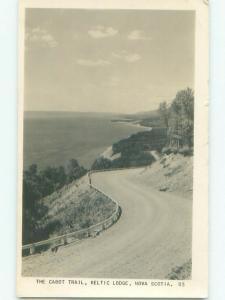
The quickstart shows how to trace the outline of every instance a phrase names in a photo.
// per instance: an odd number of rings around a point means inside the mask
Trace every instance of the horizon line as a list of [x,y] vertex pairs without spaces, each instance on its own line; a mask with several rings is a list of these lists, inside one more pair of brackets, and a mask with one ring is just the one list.
[[66,110],[24,110],[24,113],[30,113],[28,112],[35,113],[68,113],[85,113],[102,114],[118,114],[122,115],[123,114],[128,115],[142,113],[154,111],[157,109],[153,109],[151,110],[140,111],[132,112],[114,112],[106,111],[102,112],[96,111],[84,111]]

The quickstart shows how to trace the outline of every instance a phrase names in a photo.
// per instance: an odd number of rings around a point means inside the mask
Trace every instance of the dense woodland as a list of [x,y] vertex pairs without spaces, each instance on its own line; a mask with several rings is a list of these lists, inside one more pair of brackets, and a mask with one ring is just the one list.
[[121,168],[149,165],[154,161],[154,157],[150,153],[151,150],[156,150],[163,153],[181,153],[185,155],[191,155],[193,152],[193,141],[194,119],[194,92],[189,88],[178,92],[175,97],[170,103],[166,102],[161,102],[157,111],[149,112],[148,116],[132,115],[130,120],[126,119],[126,121],[134,122],[147,127],[151,127],[152,131],[143,131],[132,135],[128,138],[122,140],[112,145],[113,155],[120,153],[120,157],[114,160],[110,160],[103,157],[98,158],[91,167],[94,169]]
[[121,140],[116,143],[112,145],[113,154],[120,154],[119,158],[112,160],[107,159],[102,157],[98,158],[93,164],[92,169],[122,168],[135,167],[149,165],[155,160],[150,151],[155,150],[161,151],[162,148],[166,145],[167,139],[167,131],[163,128],[154,128],[150,131],[144,131],[134,134],[132,134],[129,138]]
[[194,93],[192,89],[188,88],[186,90],[182,90],[177,93],[171,104],[169,104],[166,102],[162,102],[159,107],[159,114],[164,126],[168,129],[168,142],[172,147],[171,142],[174,138],[179,140],[179,147],[187,147],[192,148],[193,146],[194,117]]
[[[40,200],[44,197],[58,190],[67,184],[83,176],[87,171],[82,167],[81,167],[75,159],[71,159],[65,166],[53,167],[48,167],[42,170],[38,170],[38,168],[36,164],[31,165],[28,169],[24,171],[23,178],[23,244],[25,244],[40,240],[48,237],[48,232],[42,230],[40,226],[38,225],[38,221],[47,213],[48,207]],[[54,224],[51,225],[54,227]]]

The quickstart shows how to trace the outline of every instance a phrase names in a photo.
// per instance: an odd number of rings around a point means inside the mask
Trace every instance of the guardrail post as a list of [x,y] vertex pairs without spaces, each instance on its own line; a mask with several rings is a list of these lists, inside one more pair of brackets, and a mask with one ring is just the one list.
[[32,244],[29,250],[30,250],[30,255],[34,254],[35,252],[35,246],[33,245]]
[[64,237],[63,240],[63,244],[66,245],[67,245],[67,237]]
[[[85,237],[94,237],[99,234],[102,230],[109,228],[112,224],[116,222],[121,213],[120,208],[118,205],[118,203],[108,196],[103,192],[92,184],[90,178],[90,187],[100,193],[107,198],[112,201],[116,204],[116,208],[113,214],[107,219],[97,224],[93,225],[88,228],[84,230],[79,230],[69,234],[65,236],[66,235],[59,236],[55,238],[50,239],[36,243],[22,246],[22,250],[30,249],[29,250],[30,255],[34,254],[36,250],[36,247],[47,245],[52,242],[56,243],[56,244],[60,242],[61,244],[66,245],[71,242],[70,241],[72,236],[72,240],[77,239],[81,239]],[[90,175],[95,172],[101,172],[104,170],[99,170],[97,171],[90,171],[89,173]],[[72,186],[72,182],[71,184],[68,188],[68,186],[66,186],[66,191],[71,186]],[[113,169],[113,171],[115,170],[117,169]],[[110,170],[105,170],[108,171]]]

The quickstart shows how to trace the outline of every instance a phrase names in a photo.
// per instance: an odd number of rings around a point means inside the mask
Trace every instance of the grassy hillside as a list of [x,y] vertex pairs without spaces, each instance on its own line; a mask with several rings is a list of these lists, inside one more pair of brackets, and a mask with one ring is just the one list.
[[49,237],[67,233],[88,227],[102,221],[107,218],[110,217],[115,210],[115,203],[93,189],[89,187],[86,176],[73,183],[68,187],[64,187],[64,189],[42,200],[48,208],[48,212],[40,221],[40,225],[46,233],[48,232]]
[[181,154],[175,154],[171,153],[170,155],[161,154],[161,158],[152,164],[151,167],[146,167],[146,169],[138,174],[136,179],[144,184],[147,184],[155,188],[160,191],[165,192],[172,192],[180,195],[187,198],[192,199],[193,187],[193,156],[185,156]]
[[115,209],[115,204],[110,200],[95,190],[90,188],[86,176],[86,170],[78,164],[77,160],[70,160],[65,168],[61,166],[57,168],[49,167],[43,170],[38,170],[37,165],[32,165],[29,169],[24,172],[23,185],[23,244],[27,244],[40,241],[51,237],[86,228],[99,222],[111,216]]
[[70,183],[86,174],[86,170],[81,166],[78,163],[75,159],[71,159],[65,166],[53,167],[48,166],[44,169],[40,170],[36,164],[31,165],[28,169],[24,171],[23,176],[23,244],[27,244],[48,237],[45,231],[43,231],[39,223],[42,217],[48,213],[48,208],[44,202],[41,199],[59,190],[64,186]]

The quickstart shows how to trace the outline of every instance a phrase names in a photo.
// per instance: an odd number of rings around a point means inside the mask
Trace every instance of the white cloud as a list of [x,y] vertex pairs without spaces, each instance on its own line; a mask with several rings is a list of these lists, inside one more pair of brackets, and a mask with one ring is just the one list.
[[32,43],[39,43],[41,46],[53,48],[57,46],[58,43],[57,42],[53,36],[44,29],[39,28],[41,27],[37,27],[27,31],[26,36],[26,40]]
[[123,50],[124,51],[116,52],[112,53],[112,56],[115,58],[123,60],[127,62],[132,63],[140,60],[141,59],[141,55],[140,55],[136,53],[128,53],[127,51]]
[[113,87],[118,86],[119,82],[120,84],[120,79],[118,77],[114,76],[110,78],[109,81],[108,81],[103,85],[109,87]]
[[145,35],[143,31],[139,30],[134,30],[130,32],[128,36],[128,39],[131,40],[151,40],[151,38]]
[[111,62],[104,60],[99,59],[97,60],[80,59],[79,59],[77,60],[77,64],[84,66],[92,67],[101,66],[107,66],[111,64]]
[[97,39],[109,37],[115,36],[118,32],[118,30],[117,30],[112,27],[106,27],[102,26],[98,25],[100,26],[96,26],[92,28],[88,31],[88,34],[93,38]]
[[135,62],[141,59],[141,56],[138,54],[131,54],[127,55],[125,59],[127,60],[125,61],[131,62]]

